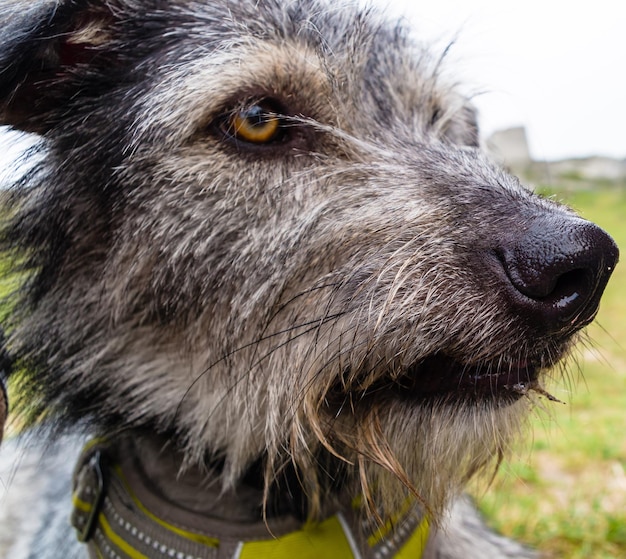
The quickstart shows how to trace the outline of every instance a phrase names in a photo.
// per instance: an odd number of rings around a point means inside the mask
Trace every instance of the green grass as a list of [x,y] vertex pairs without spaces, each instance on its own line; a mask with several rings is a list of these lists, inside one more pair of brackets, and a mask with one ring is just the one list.
[[[504,465],[488,491],[476,493],[482,510],[492,525],[502,532],[522,540],[544,552],[547,557],[578,559],[626,557],[626,295],[626,264],[617,267],[607,289],[596,321],[587,329],[590,342],[583,345],[566,378],[552,384],[549,391],[567,404],[545,402],[543,410],[538,410],[532,421],[532,434],[515,459]],[[610,233],[622,249],[626,251],[626,191],[618,188],[599,189],[556,194],[555,198],[566,202],[586,218],[597,223]]]

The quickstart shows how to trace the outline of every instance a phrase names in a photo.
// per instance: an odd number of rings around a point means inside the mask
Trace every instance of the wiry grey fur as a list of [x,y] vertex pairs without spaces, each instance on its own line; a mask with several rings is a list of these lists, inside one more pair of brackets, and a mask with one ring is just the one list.
[[[28,272],[27,284],[12,297],[13,311],[5,326],[16,367],[15,389],[30,420],[103,436],[131,430],[139,437],[165,436],[176,446],[187,469],[218,462],[224,490],[236,488],[251,465],[261,463],[266,499],[281,497],[273,482],[292,467],[303,485],[307,514],[320,517],[334,509],[337,482],[365,495],[370,506],[387,516],[413,491],[436,520],[475,472],[500,461],[532,404],[532,394],[474,397],[428,388],[440,355],[485,374],[511,373],[527,362],[543,371],[560,361],[572,343],[571,334],[591,316],[556,334],[520,310],[501,284],[495,250],[538,222],[573,221],[572,211],[534,196],[480,153],[473,108],[440,74],[440,59],[372,12],[310,0],[293,1],[97,0],[5,2],[0,6],[0,120],[18,129],[41,134],[40,162],[12,192],[13,217],[4,232],[5,248]],[[438,557],[524,556],[520,546],[488,534],[466,510],[439,539]],[[270,145],[249,145],[230,136],[222,123],[233,111],[268,98],[279,104],[285,136]],[[23,545],[2,530],[15,506],[0,515],[0,546]],[[6,482],[14,492],[33,475],[26,465]]]

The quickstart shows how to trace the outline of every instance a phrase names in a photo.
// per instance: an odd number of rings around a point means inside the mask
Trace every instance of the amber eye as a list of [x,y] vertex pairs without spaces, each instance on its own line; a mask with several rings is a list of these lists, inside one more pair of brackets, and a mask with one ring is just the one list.
[[268,103],[260,102],[235,111],[230,114],[223,126],[227,134],[239,140],[256,144],[266,144],[280,139],[283,131],[281,125],[281,120],[274,109]]

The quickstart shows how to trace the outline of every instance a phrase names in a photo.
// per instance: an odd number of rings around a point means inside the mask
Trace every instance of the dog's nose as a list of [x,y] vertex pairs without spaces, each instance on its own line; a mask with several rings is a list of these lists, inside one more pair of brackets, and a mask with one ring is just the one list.
[[596,314],[601,296],[618,259],[618,249],[612,238],[596,225],[576,217],[552,217],[536,219],[522,237],[517,239],[506,248],[499,251],[499,257],[510,282],[514,288],[514,303],[524,315],[541,329],[551,333],[571,332],[582,327],[591,321]]

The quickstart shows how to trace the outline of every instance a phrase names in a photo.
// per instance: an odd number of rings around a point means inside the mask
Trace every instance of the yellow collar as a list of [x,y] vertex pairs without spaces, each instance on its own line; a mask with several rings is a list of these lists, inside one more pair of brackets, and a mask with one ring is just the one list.
[[97,442],[87,446],[80,459],[74,478],[72,522],[80,540],[87,543],[92,557],[99,559],[169,559],[232,559],[375,559],[379,558],[418,559],[422,557],[429,536],[429,524],[425,516],[420,519],[414,507],[409,506],[384,526],[369,534],[353,507],[340,511],[318,523],[309,523],[298,527],[293,519],[275,522],[270,527],[272,534],[268,538],[267,527],[263,522],[256,526],[226,524],[219,520],[202,517],[202,530],[197,530],[188,517],[173,514],[171,503],[161,503],[158,517],[154,508],[150,509],[132,490],[120,466],[110,460],[108,453],[109,445]]

